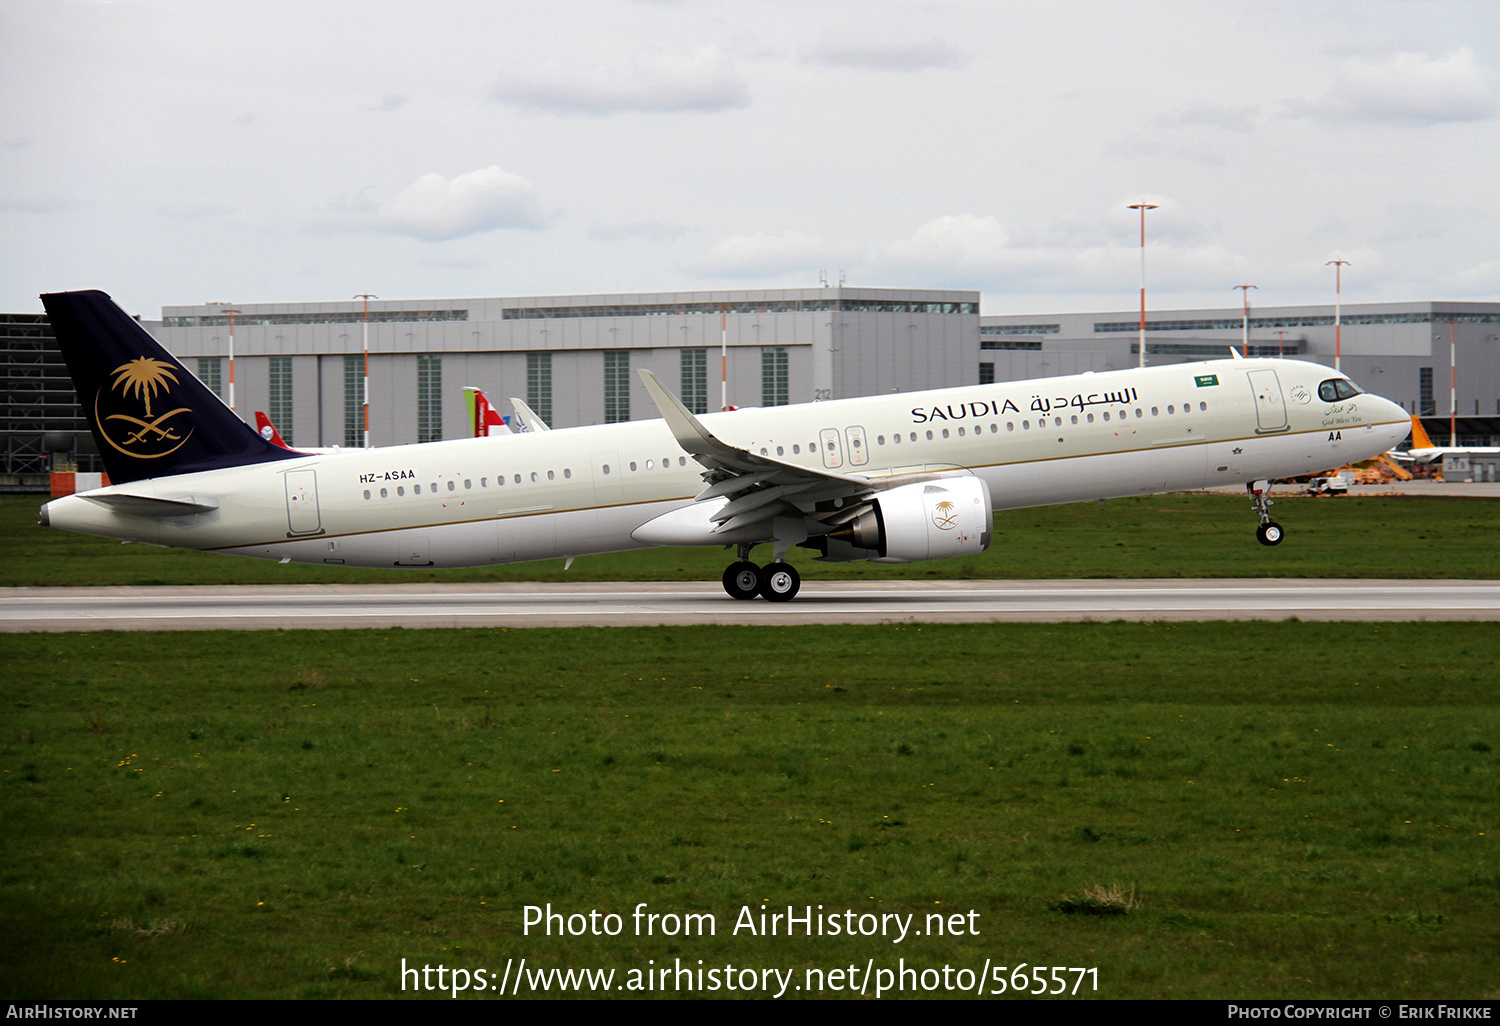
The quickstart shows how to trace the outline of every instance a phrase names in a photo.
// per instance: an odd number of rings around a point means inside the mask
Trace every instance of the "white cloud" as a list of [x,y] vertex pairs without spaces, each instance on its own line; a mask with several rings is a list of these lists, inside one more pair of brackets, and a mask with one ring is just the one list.
[[[912,235],[883,247],[872,259],[872,272],[904,282],[945,282],[944,287],[975,288],[998,294],[1027,290],[1077,294],[1097,293],[1131,295],[1137,286],[1140,254],[1137,235],[1119,232],[1119,224],[1103,216],[1095,224],[1092,244],[1086,241],[1075,218],[1056,231],[1045,228],[1020,236],[1007,230],[994,217],[962,214],[940,216],[919,227]],[[1242,259],[1222,247],[1163,235],[1152,244],[1148,222],[1148,272],[1153,288],[1176,290],[1209,282],[1212,288],[1245,272]]]
[[367,189],[339,203],[339,212],[330,220],[333,227],[387,231],[429,241],[444,241],[504,228],[536,229],[545,225],[551,219],[542,209],[535,190],[527,180],[495,165],[447,179],[436,173],[425,174],[406,187],[389,203],[377,204]]
[[1477,264],[1454,275],[1452,279],[1452,287],[1457,289],[1459,295],[1468,295],[1492,301],[1496,290],[1496,282],[1500,282],[1500,260],[1489,260]]
[[777,235],[767,233],[730,237],[717,243],[707,256],[694,267],[696,272],[723,277],[747,279],[758,279],[789,276],[810,277],[811,273],[844,260],[845,256],[821,240],[789,229]]
[[908,72],[942,68],[960,68],[968,64],[968,56],[963,51],[949,43],[936,39],[924,42],[908,41],[889,43],[863,43],[841,40],[823,42],[808,52],[806,60],[810,63],[826,66],[845,67],[867,70]]
[[687,54],[639,53],[626,65],[582,67],[551,64],[500,78],[491,91],[492,99],[563,114],[611,115],[623,112],[715,112],[748,106],[750,88],[727,56],[716,46],[703,46]]
[[1014,252],[1010,247],[1011,236],[993,216],[978,217],[967,213],[956,215],[943,215],[920,226],[912,236],[888,246],[884,255],[896,264],[917,267],[943,268],[963,274],[980,269],[991,270],[1004,266]]
[[1490,89],[1492,75],[1479,68],[1472,50],[1463,48],[1437,59],[1425,53],[1399,52],[1379,61],[1352,57],[1340,66],[1331,89],[1319,101],[1293,101],[1288,106],[1291,115],[1334,120],[1429,124],[1482,120],[1493,116],[1500,107]]

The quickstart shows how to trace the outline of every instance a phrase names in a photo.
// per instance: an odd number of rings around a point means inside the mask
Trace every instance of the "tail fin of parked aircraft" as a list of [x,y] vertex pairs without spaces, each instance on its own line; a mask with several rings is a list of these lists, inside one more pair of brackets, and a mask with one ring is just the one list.
[[1415,413],[1412,417],[1412,450],[1432,449],[1436,447],[1426,432]]
[[256,429],[262,438],[281,448],[290,450],[292,448],[286,443],[269,417],[264,411],[256,410],[254,414],[256,423]]
[[467,385],[464,390],[471,428],[474,437],[511,434],[511,430],[502,417],[479,388]]
[[303,455],[277,447],[255,432],[102,291],[50,293],[41,297],[110,479],[115,484],[254,463],[297,458]]

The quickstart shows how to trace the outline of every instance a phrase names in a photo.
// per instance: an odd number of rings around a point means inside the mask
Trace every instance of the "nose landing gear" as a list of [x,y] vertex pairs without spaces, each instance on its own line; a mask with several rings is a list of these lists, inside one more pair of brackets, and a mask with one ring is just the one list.
[[1271,519],[1268,508],[1275,504],[1270,498],[1270,483],[1267,479],[1248,483],[1246,487],[1253,499],[1253,505],[1260,519],[1260,523],[1256,531],[1256,537],[1261,544],[1274,547],[1282,541],[1284,534],[1283,528]]

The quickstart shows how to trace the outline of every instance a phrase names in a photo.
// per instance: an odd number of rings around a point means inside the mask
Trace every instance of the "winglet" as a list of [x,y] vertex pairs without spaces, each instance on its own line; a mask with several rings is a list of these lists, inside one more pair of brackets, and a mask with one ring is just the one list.
[[650,370],[640,369],[638,373],[658,410],[681,447],[690,455],[715,455],[722,456],[735,450],[727,445],[715,437],[660,381]]
[[527,430],[535,432],[545,432],[550,430],[549,426],[524,402],[516,397],[511,397],[510,401],[520,417]]

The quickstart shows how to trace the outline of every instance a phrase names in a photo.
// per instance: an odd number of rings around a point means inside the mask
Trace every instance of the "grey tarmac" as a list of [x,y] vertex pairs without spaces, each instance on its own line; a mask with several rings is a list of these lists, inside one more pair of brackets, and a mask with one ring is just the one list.
[[0,589],[0,632],[129,630],[621,626],[710,624],[765,625],[860,623],[1259,620],[1380,621],[1500,621],[1500,581],[1429,580],[1175,579],[1163,580],[919,581],[847,582],[807,581],[794,602],[734,601],[715,583],[458,584],[26,588]]

